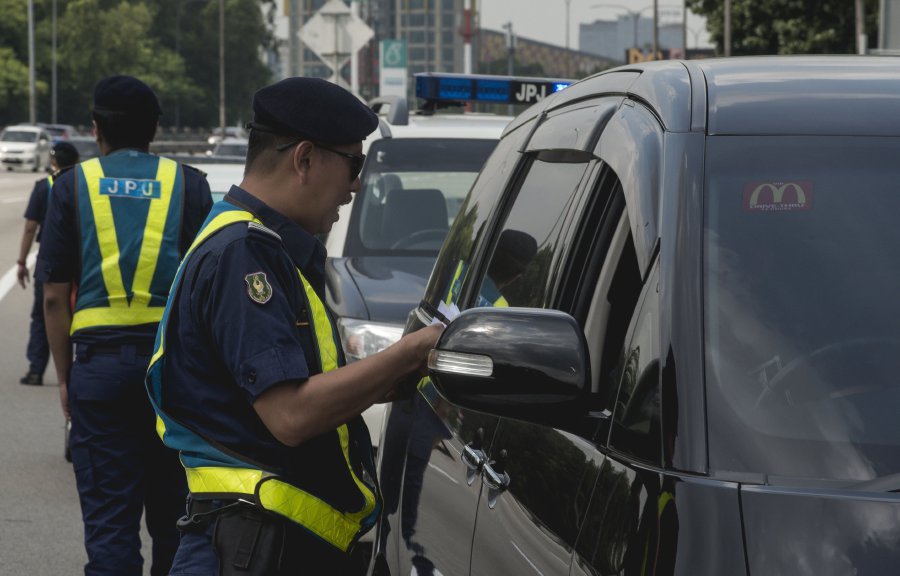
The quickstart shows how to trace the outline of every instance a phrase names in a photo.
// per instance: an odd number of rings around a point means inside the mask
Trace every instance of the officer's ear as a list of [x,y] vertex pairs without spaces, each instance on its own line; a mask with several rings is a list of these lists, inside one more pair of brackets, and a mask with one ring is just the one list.
[[311,155],[313,148],[313,144],[308,141],[302,141],[293,149],[292,158],[292,166],[295,172],[305,180],[307,179],[311,165]]

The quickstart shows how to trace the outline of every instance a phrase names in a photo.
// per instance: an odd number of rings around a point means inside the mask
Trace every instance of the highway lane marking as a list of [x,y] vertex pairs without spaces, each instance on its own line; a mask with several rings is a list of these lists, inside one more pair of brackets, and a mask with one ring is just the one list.
[[[0,301],[2,301],[12,288],[18,284],[17,275],[17,266],[13,266],[0,279]],[[26,264],[30,272],[33,272],[37,252],[32,251],[26,259]],[[30,282],[34,282],[33,277]]]

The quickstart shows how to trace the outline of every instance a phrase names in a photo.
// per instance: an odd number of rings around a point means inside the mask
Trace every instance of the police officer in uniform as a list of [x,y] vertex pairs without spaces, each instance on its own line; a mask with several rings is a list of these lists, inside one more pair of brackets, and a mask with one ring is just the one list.
[[359,537],[373,526],[381,506],[368,432],[359,414],[371,404],[390,398],[400,382],[424,372],[426,357],[441,331],[433,326],[408,335],[380,353],[345,367],[334,320],[324,304],[325,249],[315,235],[329,232],[340,209],[360,187],[362,140],[377,127],[377,116],[348,91],[318,78],[288,78],[256,92],[244,180],[216,204],[179,270],[160,327],[147,381],[149,393],[161,421],[158,429],[166,444],[180,451],[191,495],[172,575],[353,574],[364,568],[353,564],[350,555]]
[[[71,168],[79,159],[79,153],[73,145],[63,141],[55,144],[50,153],[52,173],[36,182],[31,193],[25,213],[26,221],[20,246],[20,251],[17,263],[17,279],[22,288],[26,288],[29,275],[26,260],[35,238],[39,244],[41,237],[41,225],[44,220],[54,179],[59,177],[61,171]],[[29,362],[29,370],[20,380],[20,384],[41,386],[43,382],[43,376],[50,357],[50,351],[44,324],[43,307],[43,283],[33,282],[34,297],[26,355]]]
[[[178,545],[177,523],[186,495],[184,476],[176,456],[154,434],[155,417],[143,384],[157,328],[177,266],[213,204],[205,175],[178,162],[148,153],[162,111],[154,93],[144,82],[129,76],[111,76],[100,81],[95,87],[92,119],[101,157],[83,162],[56,179],[45,223],[37,270],[38,280],[45,282],[45,317],[50,345],[59,379],[62,409],[71,422],[70,447],[83,516],[87,556],[86,575],[142,576],[140,518],[144,512],[153,550],[151,575],[167,574]],[[78,285],[73,309],[69,309],[71,286]]]

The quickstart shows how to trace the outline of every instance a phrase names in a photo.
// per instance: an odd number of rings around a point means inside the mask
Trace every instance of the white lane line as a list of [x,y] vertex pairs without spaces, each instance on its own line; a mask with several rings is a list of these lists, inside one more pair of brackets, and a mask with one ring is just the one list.
[[27,196],[14,196],[0,199],[0,204],[8,204],[19,203],[27,199]]
[[[18,285],[17,275],[17,266],[14,266],[6,272],[0,280],[0,300],[1,302],[13,287]],[[34,264],[36,260],[37,252],[33,251],[28,256],[26,260],[27,267],[29,268],[29,273],[33,273]],[[34,282],[34,278],[31,278],[30,282]]]

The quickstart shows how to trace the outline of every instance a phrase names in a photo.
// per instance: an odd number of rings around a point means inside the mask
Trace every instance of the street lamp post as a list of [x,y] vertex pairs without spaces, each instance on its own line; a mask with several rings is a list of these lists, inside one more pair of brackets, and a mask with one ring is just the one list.
[[219,117],[222,139],[224,140],[226,133],[225,102],[225,43],[224,41],[225,33],[224,0],[219,0]]

